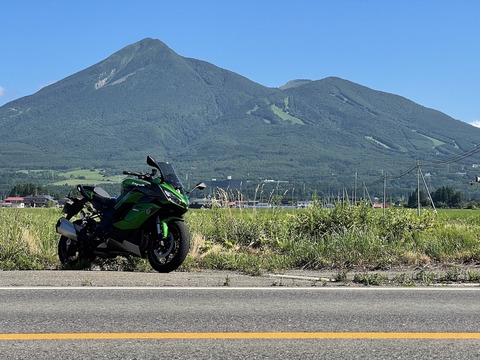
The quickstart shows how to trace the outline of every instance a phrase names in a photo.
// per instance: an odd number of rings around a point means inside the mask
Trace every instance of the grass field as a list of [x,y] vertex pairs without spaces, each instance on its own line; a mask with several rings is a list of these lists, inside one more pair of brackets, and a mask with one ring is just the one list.
[[[186,214],[186,221],[191,233],[191,250],[182,270],[209,269],[232,270],[253,274],[259,274],[265,271],[281,271],[291,269],[335,269],[340,275],[349,271],[369,271],[402,266],[461,265],[478,263],[480,259],[480,210],[440,210],[438,215],[431,211],[423,211],[419,217],[416,210],[390,209],[385,214],[365,206],[359,206],[352,209],[337,207],[331,210],[319,208],[299,210],[265,209],[227,209],[193,210]],[[60,267],[56,254],[58,236],[54,229],[56,220],[62,215],[60,209],[14,209],[0,208],[0,269],[51,269]],[[141,259],[132,263],[135,270],[148,270],[148,265]],[[476,275],[472,273],[464,278],[475,279]]]
[[124,176],[104,176],[103,171],[98,169],[93,170],[83,169],[78,169],[70,171],[58,173],[58,176],[64,177],[65,180],[58,181],[50,184],[53,185],[57,185],[61,186],[63,185],[74,186],[78,184],[90,184],[113,183],[120,183]]

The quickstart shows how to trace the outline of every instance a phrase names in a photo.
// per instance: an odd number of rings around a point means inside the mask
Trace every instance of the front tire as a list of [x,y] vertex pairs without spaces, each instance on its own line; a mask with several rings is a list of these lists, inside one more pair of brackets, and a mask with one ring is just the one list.
[[168,236],[164,239],[159,239],[156,230],[151,232],[149,235],[149,244],[147,252],[147,258],[153,269],[161,273],[167,273],[176,270],[184,261],[189,251],[190,243],[190,236],[186,224],[182,221],[176,220],[168,223]]

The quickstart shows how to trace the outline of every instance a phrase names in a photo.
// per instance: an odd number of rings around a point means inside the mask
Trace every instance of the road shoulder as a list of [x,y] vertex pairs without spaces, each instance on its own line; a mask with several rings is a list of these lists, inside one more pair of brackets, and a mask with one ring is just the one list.
[[0,271],[0,287],[19,286],[109,286],[130,287],[134,286],[151,287],[220,287],[224,286],[239,287],[272,287],[276,286],[297,287],[322,286],[480,286],[480,267],[476,266],[431,268],[426,269],[410,268],[401,268],[384,271],[358,271],[324,270],[320,271],[304,270],[294,270],[277,273],[264,273],[255,276],[229,271],[219,271],[209,270],[182,272],[175,272],[164,274],[153,272],[98,271],[49,270],[27,271]]

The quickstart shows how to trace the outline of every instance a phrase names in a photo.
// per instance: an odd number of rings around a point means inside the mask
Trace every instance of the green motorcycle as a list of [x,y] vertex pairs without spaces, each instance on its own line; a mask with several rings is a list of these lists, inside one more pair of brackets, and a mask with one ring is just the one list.
[[[166,162],[157,162],[148,155],[146,163],[154,169],[149,173],[143,173],[124,171],[124,175],[135,176],[126,178],[121,185],[122,191],[118,198],[111,197],[106,191],[99,187],[83,185],[77,185],[78,196],[69,195],[62,211],[67,215],[59,219],[56,225],[56,231],[61,235],[58,245],[58,253],[61,263],[65,265],[75,265],[81,262],[92,262],[96,257],[111,258],[118,256],[133,256],[146,258],[154,270],[164,273],[176,270],[184,261],[188,253],[190,245],[190,236],[182,216],[187,212],[189,203],[188,194],[195,189],[203,190],[206,186],[202,181],[189,191],[185,190],[172,165]],[[74,217],[79,219],[71,221]]]

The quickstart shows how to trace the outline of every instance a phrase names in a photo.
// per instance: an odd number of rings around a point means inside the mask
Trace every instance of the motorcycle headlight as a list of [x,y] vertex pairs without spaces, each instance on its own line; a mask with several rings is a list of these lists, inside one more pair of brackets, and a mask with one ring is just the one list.
[[176,204],[181,206],[185,206],[186,205],[184,201],[175,194],[168,190],[165,190],[165,194],[167,195],[168,200]]

